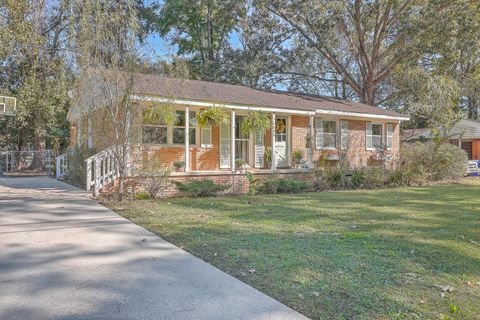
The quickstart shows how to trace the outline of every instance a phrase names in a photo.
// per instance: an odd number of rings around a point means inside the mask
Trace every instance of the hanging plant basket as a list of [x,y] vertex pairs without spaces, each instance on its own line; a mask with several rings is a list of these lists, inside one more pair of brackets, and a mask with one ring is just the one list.
[[210,107],[212,108],[205,109],[199,112],[197,116],[197,122],[200,127],[205,127],[209,125],[211,126],[216,125],[222,124],[229,123],[230,119],[228,114],[225,109],[218,107]]
[[158,103],[146,108],[143,113],[143,119],[144,123],[158,124],[175,125],[178,120],[178,116],[174,107],[169,105],[163,104]]
[[270,119],[267,114],[256,111],[250,111],[243,120],[241,125],[241,129],[242,133],[248,134],[250,132],[265,132],[270,126]]

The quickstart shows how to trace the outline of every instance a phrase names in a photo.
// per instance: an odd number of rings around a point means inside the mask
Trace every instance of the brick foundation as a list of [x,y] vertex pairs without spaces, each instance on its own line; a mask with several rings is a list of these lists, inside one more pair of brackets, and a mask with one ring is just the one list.
[[[187,175],[175,176],[171,176],[165,187],[156,196],[160,198],[164,198],[182,196],[182,194],[176,187],[175,182],[187,182],[195,180],[212,180],[216,183],[228,186],[228,188],[219,194],[229,194],[233,193],[240,194],[246,194],[249,189],[249,182],[245,174],[229,174],[219,173],[217,174]],[[275,174],[275,176],[281,178],[292,178],[304,181],[309,181],[310,177],[310,174],[306,172],[283,172]],[[134,195],[145,191],[137,177],[127,177],[125,183],[125,190],[129,187],[131,188]],[[118,181],[107,186],[101,189],[102,196],[108,197],[113,195],[116,191],[118,187]],[[257,181],[261,181],[271,177],[271,173],[266,172],[254,174],[254,179]]]

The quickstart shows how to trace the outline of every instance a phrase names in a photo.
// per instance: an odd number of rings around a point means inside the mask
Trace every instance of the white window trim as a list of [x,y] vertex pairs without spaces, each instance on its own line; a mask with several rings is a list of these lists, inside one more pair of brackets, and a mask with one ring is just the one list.
[[[367,139],[368,138],[367,133],[367,125],[369,122],[372,126],[375,125],[381,125],[382,127],[382,131],[381,129],[382,135],[382,144],[384,144],[385,138],[385,125],[384,123],[374,122],[367,121],[365,124],[365,138]],[[374,151],[378,150],[373,146],[373,140],[372,143],[372,148],[367,148],[367,140],[366,140],[365,141],[365,146],[367,151]],[[373,137],[373,134],[370,136]]]
[[[343,119],[339,119],[338,122],[338,126],[337,126],[339,130],[338,135],[339,139],[338,140],[338,149],[344,151],[348,150],[350,141],[350,130],[349,126],[350,124],[349,120]],[[341,123],[344,122],[345,122],[347,126],[346,129],[346,141],[346,148],[343,148],[343,142],[344,142],[342,138],[342,130]]]
[[[385,140],[386,150],[390,151],[393,149],[394,141],[393,136],[394,138],[394,131],[395,129],[393,124],[391,123],[387,123],[385,126]],[[391,145],[392,146],[388,147],[388,138],[389,140],[388,132],[388,128],[389,124],[392,128],[391,137]]]
[[[338,136],[337,138],[338,132],[339,123],[338,119],[327,118],[321,117],[315,117],[314,122],[315,120],[314,126],[315,136],[314,134],[315,140],[315,149],[318,150],[327,150],[325,151],[334,150],[338,150]],[[320,121],[318,120],[322,121],[335,122],[335,133],[329,133],[327,134],[334,135],[335,140],[335,146],[333,147],[317,147],[316,138],[317,140],[317,121]],[[321,133],[324,134],[326,133]]]
[[[184,147],[186,143],[173,143],[173,128],[181,128],[185,129],[185,126],[168,125],[152,124],[144,124],[142,121],[142,129],[144,126],[155,127],[167,127],[167,144],[149,143],[144,143],[142,138],[142,145],[148,146],[161,147]],[[197,123],[195,126],[190,125],[188,129],[195,129],[195,144],[190,143],[190,147],[196,147],[199,142],[199,127]],[[185,111],[185,108],[175,108],[175,111]],[[194,112],[196,117],[198,113],[197,110],[190,110],[190,112]]]

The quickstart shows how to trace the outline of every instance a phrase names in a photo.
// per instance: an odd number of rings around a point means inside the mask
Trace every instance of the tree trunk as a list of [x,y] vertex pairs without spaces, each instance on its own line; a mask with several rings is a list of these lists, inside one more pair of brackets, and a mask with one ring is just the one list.
[[41,117],[36,113],[34,116],[35,129],[34,132],[34,153],[31,166],[30,167],[31,170],[38,169],[42,168],[42,165],[45,159],[46,144],[45,129],[42,122]]
[[478,108],[476,98],[471,96],[467,98],[468,100],[467,108],[468,116],[469,119],[474,119],[475,121],[478,117]]
[[120,203],[123,199],[124,182],[125,178],[123,173],[120,173],[119,182],[118,194],[117,195],[117,199]]

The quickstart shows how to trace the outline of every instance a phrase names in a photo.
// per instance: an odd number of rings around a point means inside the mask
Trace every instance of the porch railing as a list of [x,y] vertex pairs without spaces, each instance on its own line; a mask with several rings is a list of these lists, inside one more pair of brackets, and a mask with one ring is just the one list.
[[99,194],[99,192],[103,187],[112,182],[118,177],[118,164],[114,152],[113,147],[110,147],[96,154],[85,160],[86,164],[86,190],[91,190],[93,186],[93,192],[95,196]]

